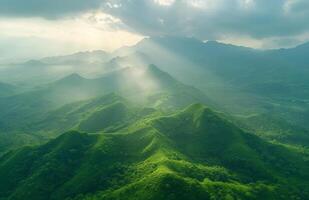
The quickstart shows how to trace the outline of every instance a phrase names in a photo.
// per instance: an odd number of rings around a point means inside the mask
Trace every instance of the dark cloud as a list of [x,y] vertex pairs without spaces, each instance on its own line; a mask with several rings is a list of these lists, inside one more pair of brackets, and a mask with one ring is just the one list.
[[[101,10],[118,18],[134,30],[148,36],[159,35],[170,35],[193,36],[202,39],[218,39],[226,35],[247,36],[258,39],[274,37],[285,37],[298,35],[308,31],[309,27],[307,20],[309,17],[309,5],[308,0],[173,0],[69,0],[0,0],[0,16],[38,16],[48,18],[57,18],[65,16],[78,14],[92,10]],[[163,5],[173,2],[171,5]]]
[[98,9],[103,1],[101,0],[0,0],[0,16],[6,16],[11,17],[9,16],[28,17],[35,17],[54,18],[58,18],[70,15],[74,15],[90,10]]
[[245,0],[175,0],[174,3],[168,6],[163,6],[150,0],[113,0],[105,6],[105,11],[121,19],[127,24],[137,30],[147,35],[179,35],[194,36],[203,39],[216,39],[223,35],[246,35],[255,38],[263,38],[281,36],[288,36],[300,34],[308,30],[309,26],[307,20],[309,17],[309,3],[305,0]]

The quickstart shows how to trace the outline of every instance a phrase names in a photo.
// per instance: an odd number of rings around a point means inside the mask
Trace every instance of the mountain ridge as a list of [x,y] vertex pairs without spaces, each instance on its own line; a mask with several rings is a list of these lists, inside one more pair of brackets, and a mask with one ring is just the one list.
[[[305,180],[308,175],[304,169],[308,167],[298,155],[286,149],[263,141],[257,137],[235,129],[224,120],[209,109],[200,104],[195,104],[185,109],[168,116],[158,117],[144,119],[117,133],[90,134],[73,131],[64,134],[42,146],[26,148],[8,153],[0,158],[0,174],[2,178],[0,182],[0,196],[9,199],[24,199],[30,197],[38,199],[62,199],[69,198],[81,200],[86,198],[127,200],[136,199],[191,199],[224,198],[228,195],[240,199],[268,199],[280,198],[288,200],[292,194],[304,200],[309,188],[299,189],[302,184],[292,185],[287,185],[286,180],[295,183],[295,179]],[[209,135],[214,128],[215,132],[233,136],[235,134],[243,139],[227,140],[220,135]],[[187,128],[198,138],[189,140],[185,137]],[[223,148],[220,142],[231,143],[229,148]],[[244,144],[254,155],[244,152]],[[182,125],[181,127],[173,126],[171,120]],[[206,145],[209,138],[213,144],[212,146]],[[182,118],[187,119],[190,123],[183,123]],[[290,180],[286,174],[296,178]],[[18,171],[18,178],[12,178]],[[198,126],[199,122],[202,122],[202,127]],[[170,132],[178,134],[174,137]],[[201,160],[201,155],[207,160]],[[223,133],[220,128],[228,132]],[[274,166],[274,159],[278,162]],[[284,169],[279,167],[284,164]],[[183,140],[187,146],[183,146]]]

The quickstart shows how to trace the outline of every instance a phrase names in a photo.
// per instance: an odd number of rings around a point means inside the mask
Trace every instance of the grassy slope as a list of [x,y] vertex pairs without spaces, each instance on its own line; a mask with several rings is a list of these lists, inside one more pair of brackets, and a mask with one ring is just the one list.
[[17,89],[13,86],[5,83],[1,83],[0,81],[0,97],[10,96],[11,95],[15,94]]
[[6,154],[0,160],[0,197],[7,199],[63,199],[67,198],[80,199],[147,199],[151,200],[162,199],[262,199],[289,199],[294,198],[306,199],[308,192],[308,188],[304,187],[300,191],[301,185],[305,186],[308,175],[308,167],[301,157],[282,147],[270,144],[254,136],[242,131],[204,106],[197,104],[191,106],[185,110],[170,116],[162,117],[150,117],[139,121],[124,129],[115,133],[95,134],[84,134],[76,132],[67,133],[48,143],[39,147],[26,148]]
[[[166,73],[154,66],[150,66],[141,71],[134,68],[120,70],[109,73],[98,79],[85,79],[76,74],[71,75],[47,86],[43,86],[33,91],[26,92],[8,97],[0,98],[0,108],[2,112],[0,114],[0,138],[9,141],[6,144],[0,143],[0,153],[22,144],[27,145],[31,144],[31,141],[40,142],[41,135],[37,136],[39,134],[54,136],[72,129],[77,129],[86,131],[95,132],[110,129],[117,129],[134,120],[141,117],[142,113],[136,113],[135,109],[129,104],[129,115],[124,116],[122,122],[118,122],[118,125],[112,124],[108,127],[97,127],[94,131],[83,127],[92,122],[102,114],[101,118],[108,115],[113,109],[103,107],[110,106],[103,102],[104,97],[97,97],[112,92],[125,95],[131,101],[147,107],[153,107],[169,111],[184,107],[195,102],[206,102],[207,99],[203,93],[192,87],[182,84]],[[148,82],[143,82],[144,76],[152,82],[155,82],[156,87],[149,91],[142,85]],[[118,101],[127,105],[127,101],[116,99],[109,95],[110,99],[105,101],[112,103]],[[16,141],[10,138],[9,135],[16,136],[20,135],[20,139]],[[145,74],[140,77],[134,78],[136,72]],[[151,109],[140,110],[138,112],[148,113]],[[119,107],[120,104],[115,104],[113,108]]]
[[[142,103],[153,104],[153,106],[159,105],[166,108],[181,107],[186,106],[194,102],[205,102],[206,98],[203,93],[191,87],[184,85],[171,77],[154,66],[149,66],[142,70],[132,68],[128,68],[116,71],[106,74],[100,78],[96,79],[86,79],[74,74],[49,85],[32,91],[4,98],[0,98],[0,108],[2,112],[0,114],[0,129],[6,132],[19,130],[27,131],[29,125],[43,118],[48,113],[53,110],[57,109],[66,104],[89,99],[114,92],[125,96],[135,101],[145,99]],[[144,88],[148,79],[152,79],[149,84],[156,84],[155,88],[148,91],[149,88]],[[137,77],[136,73],[143,73]]]
[[[247,48],[213,42],[204,43],[200,41],[190,38],[166,37],[156,37],[143,40],[135,46],[126,50],[142,52],[148,56],[151,61],[184,83],[192,85],[204,91],[212,100],[216,102],[220,109],[236,116],[240,114],[249,117],[252,115],[259,115],[262,119],[264,115],[271,115],[275,119],[268,122],[266,131],[274,136],[280,132],[284,128],[281,122],[277,123],[279,119],[283,119],[291,124],[295,127],[309,129],[307,121],[309,114],[309,105],[307,100],[309,93],[308,77],[309,73],[308,67],[307,54],[309,47],[308,43],[291,49],[287,49],[263,51]],[[258,120],[257,125],[251,129],[264,133],[265,127],[261,120]],[[297,131],[291,133],[297,135]],[[278,126],[278,130],[273,128]]]

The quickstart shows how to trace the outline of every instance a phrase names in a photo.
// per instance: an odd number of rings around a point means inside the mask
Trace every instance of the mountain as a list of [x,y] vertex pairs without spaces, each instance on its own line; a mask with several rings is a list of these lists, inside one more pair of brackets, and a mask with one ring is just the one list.
[[80,52],[70,55],[50,57],[45,58],[38,60],[30,60],[24,63],[2,64],[2,70],[0,67],[0,80],[11,83],[19,84],[24,85],[29,85],[29,87],[33,87],[39,85],[46,84],[69,75],[73,73],[77,73],[92,78],[96,78],[97,74],[101,75],[101,74],[111,70],[111,66],[107,65],[111,58],[109,53],[99,50],[98,51],[84,52]]
[[86,64],[100,62],[105,62],[109,60],[110,58],[109,53],[106,52],[101,50],[97,50],[95,51],[79,52],[74,54],[62,56],[49,57],[41,59],[41,61],[48,64],[57,65],[68,65],[66,64],[75,65]]
[[[76,74],[71,75],[52,84],[48,88],[53,91],[48,93],[61,96],[63,94],[72,94],[64,96],[67,98],[66,103],[75,101],[88,99],[94,97],[113,92],[124,96],[129,99],[140,102],[147,101],[148,97],[152,100],[148,102],[154,104],[158,101],[154,98],[161,98],[162,95],[168,94],[169,97],[164,101],[169,101],[172,97],[176,101],[180,101],[176,104],[180,106],[185,106],[195,101],[205,102],[207,99],[203,93],[193,87],[185,85],[175,79],[167,73],[164,72],[154,65],[148,65],[150,66],[134,67],[129,67],[107,73],[99,78],[93,79],[89,79],[83,78]],[[180,95],[184,96],[184,98],[179,99]],[[75,94],[79,95],[77,98]]]
[[[46,58],[38,61],[32,61],[19,65],[15,65],[0,71],[0,80],[11,82],[30,88],[34,85],[42,86],[60,79],[67,79],[70,74],[81,74],[84,78],[74,87],[59,84],[52,87],[53,92],[47,92],[46,102],[38,105],[45,105],[54,109],[64,104],[120,90],[121,95],[125,96],[131,93],[130,98],[134,100],[140,100],[140,96],[136,95],[134,99],[132,93],[136,93],[138,88],[142,91],[142,87],[154,89],[156,84],[147,80],[147,84],[142,84],[141,77],[133,78],[140,81],[125,81],[129,77],[136,76],[136,72],[129,72],[129,68],[142,67],[153,64],[158,66],[160,70],[166,72],[180,82],[193,87],[185,89],[184,92],[179,92],[173,96],[174,102],[179,101],[200,102],[199,98],[194,97],[195,101],[190,97],[194,86],[200,91],[195,93],[204,93],[207,98],[206,103],[215,105],[216,109],[229,114],[232,118],[236,118],[250,130],[261,133],[266,132],[274,136],[282,132],[285,126],[281,126],[286,121],[293,127],[308,133],[309,127],[307,121],[309,114],[309,105],[307,100],[309,95],[309,87],[307,79],[309,72],[306,59],[306,53],[309,49],[307,43],[290,49],[259,50],[212,41],[203,42],[193,38],[171,37],[147,37],[134,46],[119,49],[110,54],[102,51],[82,52],[66,56]],[[153,99],[149,98],[149,102],[159,102],[167,95],[153,95]],[[269,120],[269,125],[265,126],[261,124],[265,115],[271,115],[273,120]],[[254,126],[246,120],[252,116],[258,117]],[[33,93],[33,97],[41,99],[39,94]],[[103,76],[114,77],[109,79],[101,80]],[[121,89],[120,84],[132,89]],[[287,134],[297,134],[299,131],[291,132]],[[26,101],[27,105],[35,105]],[[111,79],[120,80],[119,85],[118,82]],[[98,84],[105,84],[103,88]],[[269,127],[268,129],[257,127]],[[188,105],[183,102],[178,103]],[[44,108],[40,108],[44,113]]]
[[[223,90],[221,87],[242,90],[245,92],[255,93],[259,95],[277,95],[282,95],[281,90],[275,90],[277,85],[288,86],[292,84],[297,87],[302,86],[299,84],[306,84],[305,79],[309,72],[306,66],[306,52],[309,51],[309,46],[305,44],[291,49],[265,50],[258,50],[232,45],[224,44],[214,41],[204,42],[191,38],[165,37],[156,37],[143,40],[135,46],[131,47],[131,51],[137,51],[146,54],[152,62],[181,81],[188,84],[201,87],[206,90],[211,86]],[[264,86],[267,82],[269,87],[268,91],[258,90],[254,90],[254,87]],[[296,91],[287,91],[302,97],[307,94],[306,90],[302,93],[297,93],[299,89]],[[184,73],[176,72],[175,69],[182,71]],[[271,94],[271,91],[276,91],[276,94]],[[205,84],[206,80],[212,84]],[[198,73],[202,73],[199,78]],[[297,58],[292,55],[298,55]]]
[[309,51],[309,42],[306,43],[302,44],[301,44],[293,48],[285,49],[274,50],[270,50],[270,54],[271,52],[273,57],[274,56],[280,57],[281,60],[287,63],[293,64],[299,66],[304,67],[308,66],[305,64],[307,63],[306,56],[308,55]]
[[[125,97],[128,93],[136,93],[138,90],[128,92],[117,85],[116,81],[112,81],[113,85],[102,88],[97,86],[101,77],[107,74],[120,79],[121,84],[132,88],[132,82],[128,83],[126,76],[132,77],[133,72],[129,72],[128,68],[143,67],[152,64],[158,66],[160,70],[169,74],[178,81],[196,88],[207,96],[207,104],[215,105],[216,109],[226,113],[239,121],[251,131],[270,134],[274,136],[282,132],[285,121],[291,125],[290,129],[305,130],[301,132],[309,132],[307,120],[309,116],[309,105],[307,100],[309,96],[309,85],[307,79],[309,72],[306,56],[309,48],[308,44],[300,45],[294,48],[287,49],[259,50],[212,41],[205,42],[192,38],[164,36],[147,38],[133,46],[119,49],[112,53],[107,53],[103,51],[82,52],[66,56],[52,57],[8,67],[0,70],[0,80],[10,83],[14,83],[31,88],[35,85],[42,86],[73,74],[80,74],[86,80],[79,84],[80,88],[63,86],[67,89],[56,89],[47,100],[53,101],[44,103],[48,107],[56,102],[56,107],[74,101],[96,96],[104,90],[104,94],[117,90],[123,92]],[[190,88],[181,94],[173,95],[175,100],[183,101],[183,99],[189,98],[190,103],[199,101],[190,100]],[[147,81],[147,84],[140,84],[145,81],[135,81],[134,88],[154,88],[155,84],[151,81]],[[158,102],[163,99],[165,95],[153,95],[154,100],[149,97],[149,101]],[[263,116],[272,116],[267,127],[262,124]],[[255,125],[247,120],[252,116],[257,118]],[[106,81],[102,80],[102,84],[108,85]],[[60,93],[67,94],[65,99]],[[140,96],[136,95],[135,99],[140,100]],[[298,131],[289,133],[297,135]],[[33,93],[34,98],[38,97]]]
[[70,130],[78,130],[84,132],[114,132],[129,125],[130,124],[147,116],[158,112],[153,108],[138,106],[114,93],[113,93],[85,101],[77,102],[63,106],[60,108],[48,113],[47,117],[33,124],[32,130],[39,132],[43,135],[49,133],[55,136]]
[[0,82],[0,97],[9,96],[15,94],[17,92],[17,88],[14,86],[9,84],[3,83]]
[[[78,126],[85,117],[86,113],[83,109],[75,115],[71,115],[70,112],[81,108],[86,104],[92,104],[94,105],[88,113],[92,114],[94,117],[89,116],[89,120],[84,122],[80,130],[95,131],[100,130],[104,130],[112,127],[97,127],[97,129],[85,129],[88,123],[94,123],[96,116],[107,115],[114,110],[123,109],[121,104],[111,105],[117,101],[108,105],[104,103],[100,104],[100,98],[105,95],[113,93],[123,96],[134,105],[140,105],[140,107],[148,107],[166,111],[166,112],[181,108],[195,102],[208,102],[208,98],[200,91],[190,86],[185,85],[175,79],[168,74],[160,70],[155,66],[149,66],[147,67],[132,67],[123,69],[108,73],[99,78],[91,79],[84,78],[77,74],[72,74],[64,78],[50,84],[42,86],[30,91],[7,97],[0,98],[0,108],[2,112],[0,114],[0,137],[5,134],[14,134],[14,139],[16,134],[26,134],[34,140],[49,135],[54,136]],[[11,141],[10,145],[5,144],[2,151],[10,149],[9,146],[16,147],[15,143]],[[136,119],[132,115],[124,116],[124,121],[128,118]],[[102,109],[105,106],[113,106],[110,108]],[[125,111],[127,103],[124,104]],[[110,98],[116,100],[111,95]],[[63,125],[58,127],[58,123]],[[19,139],[18,144],[22,143]]]
[[301,155],[285,148],[266,142],[254,135],[244,132],[216,113],[200,104],[194,104],[184,110],[165,116],[158,115],[149,117],[133,123],[129,127],[113,133],[95,134],[80,133],[75,131],[66,133],[43,145],[36,147],[26,147],[6,154],[0,158],[0,198],[5,199],[106,199],[129,200],[150,199],[148,200],[164,199],[280,199],[307,199],[309,190],[308,185],[308,161],[304,161]]
[[291,145],[295,145],[303,147],[308,147],[309,141],[309,131],[301,127],[294,125],[291,120],[289,121],[285,119],[274,114],[269,113],[265,113],[259,115],[243,116],[236,118],[234,118],[234,122],[244,129],[254,131],[254,133],[271,141],[275,141]]
[[[215,41],[203,42],[193,38],[169,37],[154,37],[142,40],[141,42],[134,46],[118,50],[116,53],[123,56],[138,52],[142,53],[147,56],[147,62],[155,64],[168,73],[183,83],[191,85],[197,88],[203,92],[209,97],[211,101],[216,102],[217,109],[229,114],[234,118],[241,120],[251,116],[260,116],[271,115],[273,119],[269,123],[280,121],[287,121],[294,127],[309,130],[309,125],[304,122],[308,119],[309,113],[309,105],[307,100],[309,96],[309,84],[308,80],[309,72],[308,64],[306,55],[309,50],[308,43],[289,49],[259,50],[238,46],[220,43]],[[271,129],[265,130],[274,134],[278,134],[284,127],[279,127],[279,129]],[[262,123],[251,129],[255,131],[258,126],[265,127]],[[280,123],[276,123],[268,127],[277,127]],[[257,120],[261,122],[264,120]],[[261,129],[260,132],[265,131]]]

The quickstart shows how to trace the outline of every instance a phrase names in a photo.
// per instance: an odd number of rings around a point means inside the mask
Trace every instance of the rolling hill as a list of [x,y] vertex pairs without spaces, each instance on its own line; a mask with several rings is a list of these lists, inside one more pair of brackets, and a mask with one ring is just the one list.
[[33,132],[38,132],[45,136],[48,133],[54,136],[70,130],[78,130],[84,132],[90,132],[94,133],[101,132],[114,132],[129,125],[134,122],[147,116],[158,112],[153,108],[138,106],[114,93],[113,93],[86,101],[82,101],[66,105],[49,113],[46,118],[35,123],[32,128]]
[[[169,89],[169,94],[158,92],[147,99],[149,104],[161,105],[167,108],[178,102],[179,106],[195,102],[205,102],[226,113],[239,125],[251,131],[258,133],[265,138],[304,146],[308,146],[308,142],[298,142],[309,135],[308,119],[309,115],[308,92],[309,85],[307,79],[309,74],[306,57],[308,50],[308,44],[300,45],[294,48],[287,49],[259,50],[212,41],[203,42],[193,38],[175,37],[152,37],[143,40],[134,46],[119,49],[110,54],[102,51],[82,52],[66,56],[51,57],[12,66],[7,71],[1,69],[0,80],[18,80],[27,75],[29,82],[38,84],[43,81],[34,81],[38,79],[53,81],[57,78],[63,77],[59,82],[49,84],[49,88],[44,87],[38,92],[24,94],[18,97],[7,98],[4,102],[9,101],[8,108],[13,107],[12,112],[8,113],[5,108],[3,110],[8,119],[15,118],[9,113],[16,112],[30,119],[34,116],[43,119],[42,113],[32,114],[28,108],[46,113],[49,108],[55,109],[65,104],[112,92],[116,92],[134,101],[144,99],[137,95],[132,95],[149,89],[156,90],[156,84],[167,77],[161,73],[155,75],[156,83],[144,74],[141,78],[138,71],[129,69],[155,64],[159,70],[166,72],[177,80],[192,87],[184,87],[174,84]],[[7,130],[13,127],[3,122],[1,126]],[[288,139],[292,135],[296,135],[292,140],[282,140],[280,135]],[[18,99],[30,99],[31,95],[36,100],[27,101]],[[201,96],[207,96],[207,101],[201,101]],[[264,116],[271,118],[265,124]],[[24,118],[17,121],[24,125]],[[168,84],[163,84],[163,88],[168,88]],[[286,131],[286,121],[290,125]],[[53,77],[46,78],[45,74]],[[254,115],[255,122],[251,122]],[[83,74],[82,78],[77,74]],[[129,82],[127,77],[131,77]],[[45,91],[46,95],[41,94]],[[69,94],[65,96],[61,94]]]
[[17,88],[14,86],[4,83],[1,83],[0,81],[0,97],[3,97],[12,95],[16,93],[17,92]]
[[[309,105],[307,100],[309,95],[309,86],[308,81],[309,69],[306,55],[309,50],[308,44],[300,45],[294,48],[287,49],[259,50],[238,46],[220,43],[215,41],[202,42],[193,38],[171,37],[154,37],[145,39],[136,45],[118,50],[116,53],[123,56],[129,55],[133,52],[140,52],[147,56],[147,59],[141,59],[145,62],[150,62],[155,64],[165,71],[184,83],[191,85],[201,90],[209,97],[211,101],[216,102],[217,109],[229,114],[246,124],[247,128],[251,126],[247,119],[252,116],[256,116],[258,122],[263,122],[263,116],[272,116],[272,118],[266,126],[271,128],[265,131],[265,124],[256,124],[257,126],[251,128],[252,131],[267,132],[275,135],[285,128],[284,126],[278,127],[286,121],[294,127],[299,127],[296,129],[304,129],[307,133],[309,129],[307,122],[309,110]],[[257,127],[264,127],[258,131]],[[272,128],[280,127],[276,130]]]
[[284,199],[307,200],[309,195],[309,165],[308,161],[309,133],[309,91],[307,57],[309,46],[305,44],[289,49],[259,50],[211,41],[203,42],[192,38],[170,37],[151,37],[143,40],[134,46],[122,48],[112,53],[100,51],[75,53],[71,55],[46,58],[0,68],[0,80],[10,83],[17,83],[17,87],[0,83],[0,200],[37,199],[95,200],[100,199],[108,200],[209,199]]
[[[18,137],[18,134],[26,134],[36,140],[42,136],[32,135],[41,133],[47,135],[53,131],[56,131],[50,135],[54,136],[78,126],[84,120],[87,113],[83,106],[87,107],[87,104],[93,105],[88,111],[90,120],[83,122],[82,128],[92,121],[98,116],[113,112],[113,109],[118,109],[119,104],[111,105],[117,101],[107,104],[100,100],[105,98],[101,96],[113,93],[126,97],[131,104],[135,105],[142,105],[139,107],[150,107],[163,110],[167,112],[184,107],[195,102],[207,102],[208,98],[200,91],[192,87],[183,84],[176,80],[168,74],[160,70],[156,66],[152,66],[141,68],[127,68],[108,73],[97,79],[87,79],[82,77],[77,74],[73,74],[50,84],[42,86],[30,91],[7,97],[0,98],[0,108],[2,112],[0,114],[0,137],[8,138],[9,134],[14,134],[14,138]],[[127,118],[133,117],[127,115],[124,119],[124,125]],[[111,101],[116,99],[110,95]],[[103,108],[103,106],[112,106],[109,108]],[[15,147],[13,140],[10,144]],[[122,108],[126,108],[127,103]],[[22,142],[18,140],[18,145]],[[72,113],[76,110],[75,114],[69,114]],[[90,114],[95,116],[91,118]]]
[[308,195],[308,161],[304,161],[300,155],[285,148],[266,142],[251,134],[244,132],[216,113],[200,104],[194,104],[184,110],[166,116],[158,115],[149,117],[133,123],[128,127],[113,133],[90,134],[75,132],[68,132],[45,144],[37,147],[26,147],[6,154],[0,158],[0,198],[5,199],[74,199],[78,200],[87,199],[102,199],[133,200],[144,199],[152,200],[163,199],[278,199],[306,199]]

